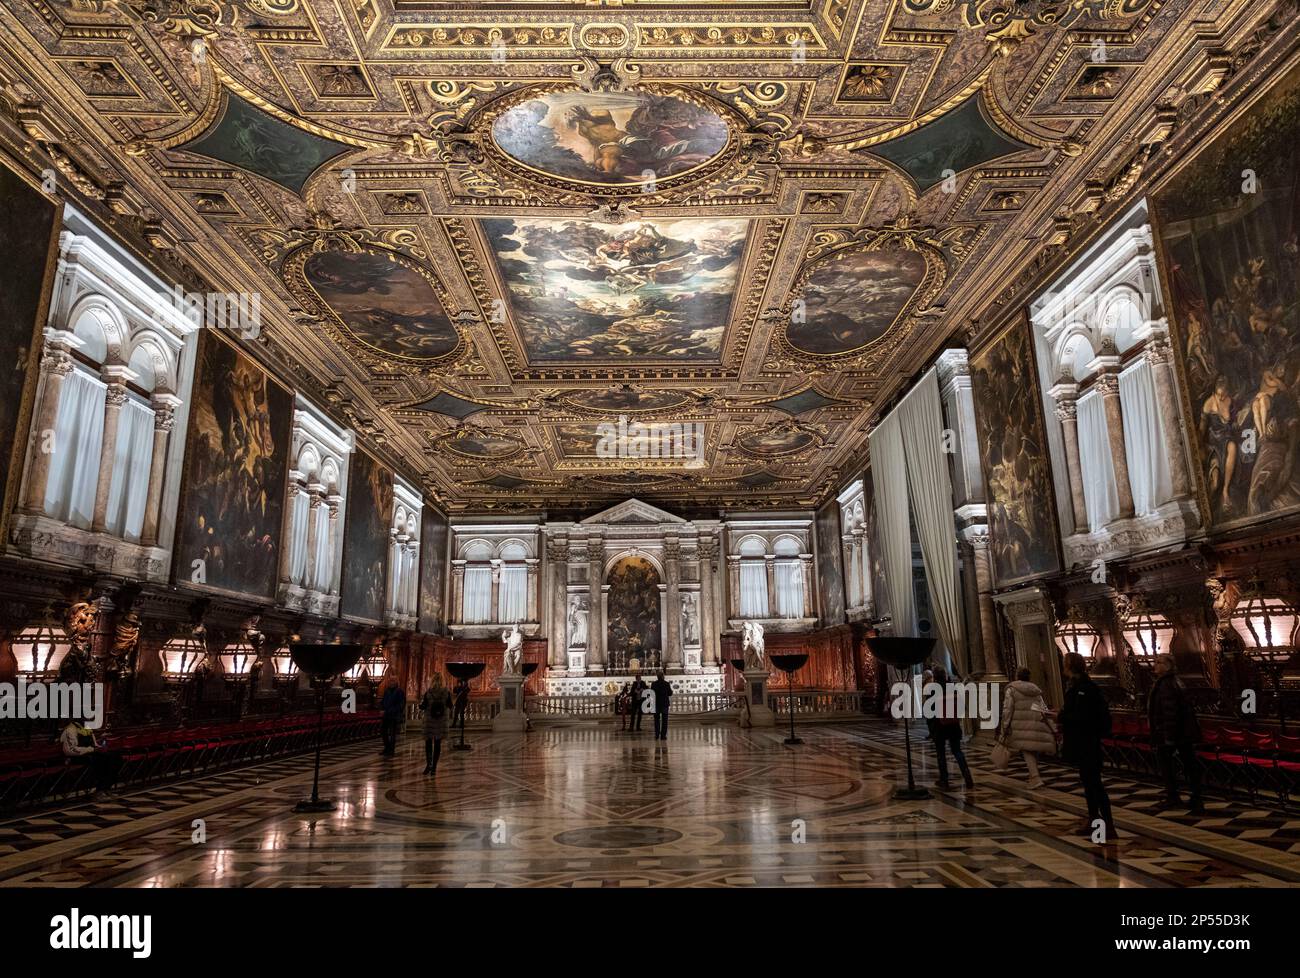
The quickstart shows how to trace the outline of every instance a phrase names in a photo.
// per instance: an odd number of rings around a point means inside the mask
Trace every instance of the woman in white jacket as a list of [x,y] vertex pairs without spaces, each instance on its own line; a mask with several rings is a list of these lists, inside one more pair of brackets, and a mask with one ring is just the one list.
[[1037,788],[1045,785],[1038,770],[1037,757],[1039,753],[1056,753],[1056,734],[1047,713],[1048,708],[1040,688],[1030,681],[1030,670],[1023,668],[1017,672],[1017,679],[1007,685],[1002,708],[1002,717],[999,736],[1009,750],[1023,752],[1030,779],[1029,787]]

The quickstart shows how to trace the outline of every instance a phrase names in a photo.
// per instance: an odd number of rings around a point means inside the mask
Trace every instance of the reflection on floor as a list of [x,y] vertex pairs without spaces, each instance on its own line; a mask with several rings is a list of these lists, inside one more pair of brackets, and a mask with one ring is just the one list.
[[[1215,800],[1203,816],[1153,814],[1158,788],[1110,778],[1121,839],[1100,847],[1075,834],[1085,809],[1070,770],[1049,769],[1047,788],[1029,791],[1022,770],[993,774],[984,749],[970,749],[977,785],[910,803],[889,798],[901,768],[901,728],[869,721],[801,728],[802,748],[785,747],[782,733],[717,726],[679,726],[666,743],[604,727],[545,729],[521,736],[479,736],[470,752],[445,751],[436,780],[423,777],[422,742],[406,736],[396,759],[380,758],[375,744],[343,746],[326,754],[322,779],[340,805],[332,815],[308,817],[290,811],[310,787],[309,759],[294,758],[0,823],[0,886],[918,886],[923,887],[1300,885],[1300,818]],[[927,746],[917,751],[919,781],[934,783],[933,758]],[[200,819],[207,841],[195,841]]]

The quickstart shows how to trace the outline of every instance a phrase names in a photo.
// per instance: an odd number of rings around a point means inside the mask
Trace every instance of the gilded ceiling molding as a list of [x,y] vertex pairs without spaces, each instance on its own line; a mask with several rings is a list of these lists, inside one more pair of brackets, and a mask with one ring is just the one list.
[[556,24],[540,26],[473,24],[459,25],[395,26],[381,47],[386,49],[405,50],[413,49],[454,51],[459,49],[487,56],[495,49],[510,48],[541,50],[572,49],[573,24]]
[[1085,16],[1095,22],[1109,22],[1137,17],[1160,0],[902,0],[903,10],[914,15],[941,14],[960,7],[967,27],[987,29],[985,37],[995,55],[1006,57],[1014,53],[1025,39],[1042,30],[1073,27]]
[[784,463],[799,462],[818,452],[831,447],[827,437],[827,430],[823,425],[803,423],[791,417],[772,424],[758,424],[743,428],[737,432],[730,447],[735,452],[752,459],[769,462],[779,459]]
[[748,52],[790,51],[796,43],[803,44],[808,55],[825,54],[826,43],[815,28],[806,24],[783,23],[774,25],[758,24],[694,24],[638,26],[638,50],[740,50]]
[[99,12],[113,4],[137,16],[144,22],[166,33],[182,37],[203,37],[216,34],[222,26],[238,27],[242,7],[246,7],[254,13],[272,17],[291,16],[300,10],[300,0],[244,0],[238,3],[233,0],[88,0],[74,0],[74,6]]

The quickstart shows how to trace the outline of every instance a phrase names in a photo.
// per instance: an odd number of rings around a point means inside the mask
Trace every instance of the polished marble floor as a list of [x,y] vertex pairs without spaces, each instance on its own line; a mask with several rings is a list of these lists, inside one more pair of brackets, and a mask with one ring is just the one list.
[[[1071,770],[1048,768],[1048,787],[1030,791],[1020,770],[994,774],[984,748],[970,747],[977,787],[939,792],[922,801],[897,802],[890,795],[902,771],[901,727],[866,722],[800,727],[804,745],[790,749],[779,731],[745,731],[729,726],[678,726],[665,743],[605,726],[548,728],[521,735],[478,735],[470,752],[445,751],[436,780],[423,777],[422,741],[406,736],[396,758],[384,759],[372,742],[335,748],[324,756],[322,782],[339,803],[336,813],[303,817],[290,809],[310,788],[310,759],[298,757],[0,822],[0,886],[257,887],[388,886],[657,886],[1159,887],[1300,885],[1300,815],[1213,799],[1205,815],[1155,814],[1156,786],[1109,778],[1121,838],[1102,847],[1074,834],[1085,810]],[[926,746],[916,750],[918,780],[934,785],[933,755]]]

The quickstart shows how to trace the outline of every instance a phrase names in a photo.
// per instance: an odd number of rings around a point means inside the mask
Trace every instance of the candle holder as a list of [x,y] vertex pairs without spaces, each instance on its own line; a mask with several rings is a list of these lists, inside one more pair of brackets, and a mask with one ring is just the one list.
[[333,811],[337,804],[331,799],[322,799],[319,795],[319,777],[323,731],[323,717],[328,680],[351,667],[361,657],[362,645],[353,643],[327,644],[294,643],[290,647],[293,661],[300,671],[309,675],[317,689],[318,717],[312,792],[311,799],[300,801],[293,810],[302,813],[315,813]]

